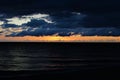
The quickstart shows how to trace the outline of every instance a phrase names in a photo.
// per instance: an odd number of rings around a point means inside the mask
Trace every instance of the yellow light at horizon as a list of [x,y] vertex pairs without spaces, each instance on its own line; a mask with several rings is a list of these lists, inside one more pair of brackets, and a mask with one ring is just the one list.
[[112,36],[85,36],[77,35],[65,36],[61,36],[54,35],[50,36],[31,36],[17,37],[10,37],[0,36],[0,42],[120,42],[120,36],[116,37]]

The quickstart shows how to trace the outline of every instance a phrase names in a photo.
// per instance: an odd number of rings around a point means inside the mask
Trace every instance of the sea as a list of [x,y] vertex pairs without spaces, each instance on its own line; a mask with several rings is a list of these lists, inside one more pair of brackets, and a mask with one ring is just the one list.
[[[118,74],[116,73],[120,71],[120,54],[119,52],[120,48],[120,44],[118,43],[74,43],[50,42],[52,43],[46,42],[41,43],[39,42],[34,43],[30,42],[24,42],[19,43],[15,42],[8,43],[10,42],[3,42],[5,43],[0,43],[0,78],[3,79],[14,79],[18,80],[25,79],[31,80],[38,79],[38,80],[43,79],[56,79],[54,80],[61,79],[59,80],[67,78],[70,79],[84,79],[88,80],[88,78],[87,76],[91,77],[92,75],[95,79],[95,76],[100,76],[96,78],[98,78],[104,74],[104,76],[108,76],[106,75],[110,73],[113,74]],[[101,73],[101,75],[96,75],[99,73]],[[108,77],[110,78],[110,74]],[[47,77],[42,77],[45,76]]]

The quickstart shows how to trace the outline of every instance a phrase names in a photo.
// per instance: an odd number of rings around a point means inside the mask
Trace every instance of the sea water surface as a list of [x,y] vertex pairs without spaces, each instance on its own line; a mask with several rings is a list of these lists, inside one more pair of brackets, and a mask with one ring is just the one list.
[[119,50],[119,44],[106,44],[88,43],[0,43],[0,71],[21,71],[25,70],[29,71],[33,71],[37,70],[42,71],[74,71],[92,69],[100,69],[114,67],[120,67],[120,54],[116,52]]

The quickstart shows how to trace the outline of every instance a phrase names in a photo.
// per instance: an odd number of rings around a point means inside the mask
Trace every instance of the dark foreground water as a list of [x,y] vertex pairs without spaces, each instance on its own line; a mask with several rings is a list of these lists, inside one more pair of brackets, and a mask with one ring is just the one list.
[[118,43],[111,44],[106,43],[102,44],[104,43],[0,43],[0,78],[16,78],[17,80],[20,79],[29,79],[27,78],[34,80],[35,78],[40,79],[44,76],[48,76],[43,78],[47,78],[48,80],[50,76],[50,78],[54,78],[57,76],[67,78],[71,78],[71,75],[74,79],[76,78],[80,78],[84,76],[86,76],[86,77],[83,78],[88,78],[87,76],[94,75],[97,73],[103,72],[101,73],[107,75],[108,73],[117,74],[116,72],[120,72],[120,48],[120,44]]

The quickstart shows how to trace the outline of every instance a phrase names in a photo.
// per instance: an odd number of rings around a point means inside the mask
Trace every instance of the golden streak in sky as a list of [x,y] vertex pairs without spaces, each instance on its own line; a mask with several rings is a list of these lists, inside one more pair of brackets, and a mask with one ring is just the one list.
[[0,42],[120,42],[120,36],[116,37],[112,36],[85,36],[77,35],[65,36],[61,36],[54,35],[50,36],[31,36],[17,37],[10,37],[0,36]]

